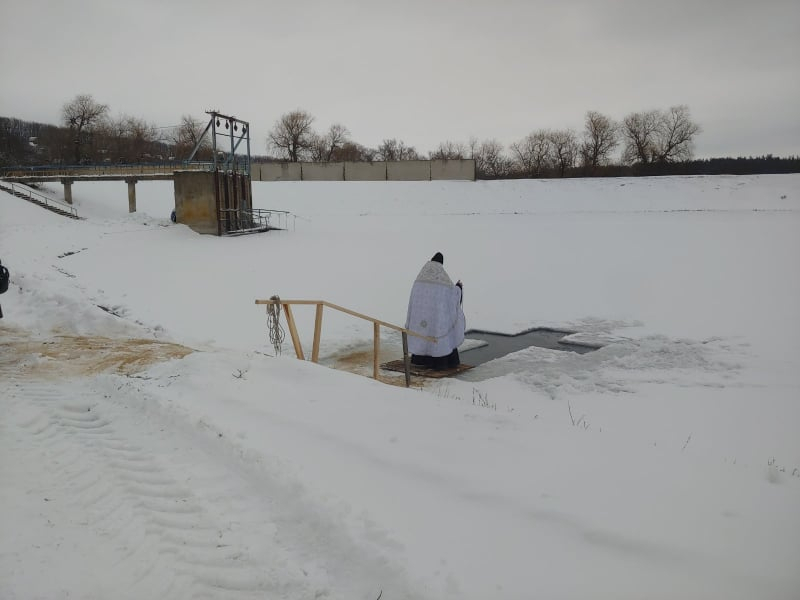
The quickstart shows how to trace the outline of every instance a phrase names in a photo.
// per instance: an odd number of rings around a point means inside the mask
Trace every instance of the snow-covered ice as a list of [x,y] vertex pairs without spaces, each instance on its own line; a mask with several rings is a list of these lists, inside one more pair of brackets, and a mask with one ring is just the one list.
[[[468,598],[798,598],[800,586],[800,175],[482,182],[343,182],[253,183],[256,207],[291,211],[288,230],[225,239],[197,234],[168,220],[173,206],[171,181],[137,184],[138,213],[128,214],[127,187],[121,182],[75,183],[72,194],[82,222],[64,218],[0,192],[0,259],[13,275],[0,323],[0,595],[5,598]],[[532,347],[478,367],[453,380],[416,381],[406,390],[391,372],[380,383],[362,375],[371,373],[372,325],[331,309],[324,312],[320,365],[296,360],[288,337],[279,356],[269,343],[265,310],[253,301],[271,297],[325,300],[402,326],[411,285],[421,265],[440,250],[451,278],[463,280],[467,327],[511,333],[537,326],[578,331],[572,339],[604,346],[584,355]],[[307,356],[313,339],[314,307],[294,310]],[[400,358],[399,337],[383,329],[384,358]],[[47,185],[44,192],[59,199],[61,186]]]

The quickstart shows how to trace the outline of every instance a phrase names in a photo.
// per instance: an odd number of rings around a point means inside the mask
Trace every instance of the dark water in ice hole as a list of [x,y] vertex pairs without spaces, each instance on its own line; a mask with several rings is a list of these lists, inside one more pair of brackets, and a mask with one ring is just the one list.
[[575,332],[540,328],[537,328],[511,335],[479,330],[468,330],[465,334],[465,338],[486,341],[487,345],[460,352],[461,363],[476,366],[489,361],[532,346],[564,351],[570,351],[582,354],[596,350],[599,346],[560,341],[566,336]]

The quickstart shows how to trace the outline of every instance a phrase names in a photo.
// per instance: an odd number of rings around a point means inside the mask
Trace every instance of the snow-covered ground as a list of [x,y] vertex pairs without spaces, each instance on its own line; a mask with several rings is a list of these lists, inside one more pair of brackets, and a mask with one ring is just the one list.
[[[798,598],[800,590],[800,175],[490,182],[254,183],[256,206],[292,212],[288,231],[221,239],[170,223],[172,182],[141,182],[137,187],[139,213],[127,214],[127,187],[122,183],[75,183],[72,193],[82,221],[69,220],[0,192],[0,259],[13,273],[0,330],[0,598],[214,598],[459,599],[516,598]],[[323,299],[402,326],[411,285],[419,267],[439,250],[452,277],[463,280],[468,327],[505,332],[550,325],[580,332],[574,337],[606,346],[585,356],[533,347],[480,366],[453,380],[415,381],[411,390],[354,373],[371,373],[372,325],[331,309],[324,312],[320,366],[295,359],[289,339],[276,357],[258,298]],[[294,310],[307,356],[313,339],[314,307]],[[400,358],[398,335],[383,330],[384,358]]]

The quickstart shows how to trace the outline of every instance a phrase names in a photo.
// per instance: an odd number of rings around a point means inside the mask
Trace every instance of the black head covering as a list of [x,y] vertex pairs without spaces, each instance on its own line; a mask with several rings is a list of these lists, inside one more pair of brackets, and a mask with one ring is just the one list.
[[441,252],[437,252],[432,258],[431,261],[440,262],[438,263],[443,264],[443,256]]

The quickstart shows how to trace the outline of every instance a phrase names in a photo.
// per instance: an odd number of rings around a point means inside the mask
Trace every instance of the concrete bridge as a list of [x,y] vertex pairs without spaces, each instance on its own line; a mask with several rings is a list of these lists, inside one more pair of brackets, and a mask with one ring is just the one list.
[[254,210],[252,206],[252,188],[250,174],[244,171],[227,171],[216,169],[213,163],[193,162],[189,163],[112,166],[33,167],[0,172],[0,181],[12,184],[27,184],[49,182],[58,182],[64,186],[64,199],[67,205],[73,205],[72,186],[75,182],[124,181],[128,186],[129,213],[136,212],[136,183],[140,181],[167,180],[173,181],[176,222],[185,224],[199,233],[219,235],[230,235],[275,229],[269,222],[269,218],[284,211]]
[[208,171],[214,168],[212,163],[167,163],[163,164],[117,165],[110,166],[98,165],[55,167],[35,167],[9,170],[3,173],[0,179],[13,183],[27,184],[32,183],[59,182],[64,186],[64,201],[72,206],[72,184],[76,182],[107,181],[123,181],[128,184],[129,213],[136,212],[136,182],[141,181],[164,180],[174,180],[176,171]]
[[[215,165],[211,162],[189,161],[170,161],[168,162],[133,164],[62,165],[46,165],[8,168],[0,171],[0,178],[10,180],[18,178],[36,178],[73,177],[95,175],[125,175],[130,176],[152,174],[169,174],[175,171],[198,170],[202,171],[213,170]],[[43,179],[43,181],[53,179]]]

